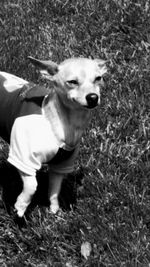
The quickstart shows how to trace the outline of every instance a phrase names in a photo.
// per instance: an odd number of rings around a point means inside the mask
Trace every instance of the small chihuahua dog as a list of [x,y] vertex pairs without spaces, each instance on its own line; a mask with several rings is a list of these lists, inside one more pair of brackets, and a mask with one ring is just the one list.
[[80,140],[83,132],[90,121],[92,110],[100,104],[100,90],[103,85],[103,76],[107,71],[105,61],[99,59],[75,58],[67,59],[59,65],[51,61],[44,61],[29,57],[30,61],[41,70],[42,75],[47,79],[51,81],[49,88],[30,83],[13,75],[4,72],[0,72],[0,134],[6,141],[10,143],[10,149],[8,158],[8,162],[17,168],[23,183],[23,187],[22,191],[17,198],[15,205],[15,209],[18,217],[22,218],[37,188],[36,172],[41,168],[42,164],[47,163],[49,167],[49,186],[48,190],[51,212],[55,214],[59,209],[58,197],[61,187],[62,181],[65,175],[73,171],[74,166],[74,162],[78,154]]

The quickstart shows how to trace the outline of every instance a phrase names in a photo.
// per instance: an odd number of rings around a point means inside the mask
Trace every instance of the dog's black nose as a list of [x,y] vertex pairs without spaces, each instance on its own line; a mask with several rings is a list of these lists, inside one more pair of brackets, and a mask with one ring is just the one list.
[[87,95],[86,98],[88,106],[88,108],[93,108],[97,106],[98,102],[98,95],[94,93],[91,93]]

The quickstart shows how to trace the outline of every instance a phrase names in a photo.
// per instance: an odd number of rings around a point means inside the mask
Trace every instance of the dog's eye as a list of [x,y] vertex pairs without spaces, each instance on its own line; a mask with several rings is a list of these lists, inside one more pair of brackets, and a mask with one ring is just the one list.
[[69,86],[77,86],[78,85],[78,81],[76,80],[70,80],[66,82]]
[[97,76],[94,81],[95,82],[97,83],[101,81],[102,79],[102,77],[101,76]]

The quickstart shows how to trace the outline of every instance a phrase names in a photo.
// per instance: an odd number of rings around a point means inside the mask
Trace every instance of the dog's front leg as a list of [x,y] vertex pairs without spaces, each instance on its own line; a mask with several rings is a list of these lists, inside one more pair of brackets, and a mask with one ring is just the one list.
[[49,171],[49,193],[50,207],[50,211],[55,214],[56,214],[59,209],[59,202],[58,198],[61,188],[61,186],[64,176],[63,174],[56,173],[50,170]]
[[15,204],[15,208],[17,212],[17,214],[20,218],[23,217],[26,210],[31,201],[32,197],[34,194],[37,188],[37,181],[35,176],[26,175],[25,173],[19,171],[23,184],[23,189],[21,193],[17,198],[17,200]]

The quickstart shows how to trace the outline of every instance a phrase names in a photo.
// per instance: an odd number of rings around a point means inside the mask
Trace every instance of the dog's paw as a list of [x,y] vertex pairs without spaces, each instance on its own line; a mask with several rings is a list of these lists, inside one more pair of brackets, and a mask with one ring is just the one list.
[[56,214],[59,210],[59,203],[57,198],[54,198],[50,200],[51,204],[50,205],[50,209],[51,213]]
[[59,210],[59,205],[54,204],[56,205],[54,205],[53,203],[51,206],[50,204],[50,209],[51,213],[56,214]]
[[25,208],[23,209],[19,207],[15,204],[15,209],[16,215],[20,218],[22,218],[23,217],[25,212]]
[[25,217],[26,216],[20,217],[18,216],[17,211],[15,208],[13,209],[11,209],[11,216],[12,216],[15,223],[16,224],[17,224],[19,228],[23,228],[27,226],[27,221]]
[[28,206],[28,202],[24,201],[23,197],[21,196],[23,195],[19,195],[19,197],[18,197],[16,202],[14,206],[15,209],[18,216],[18,217],[22,218],[24,215]]

